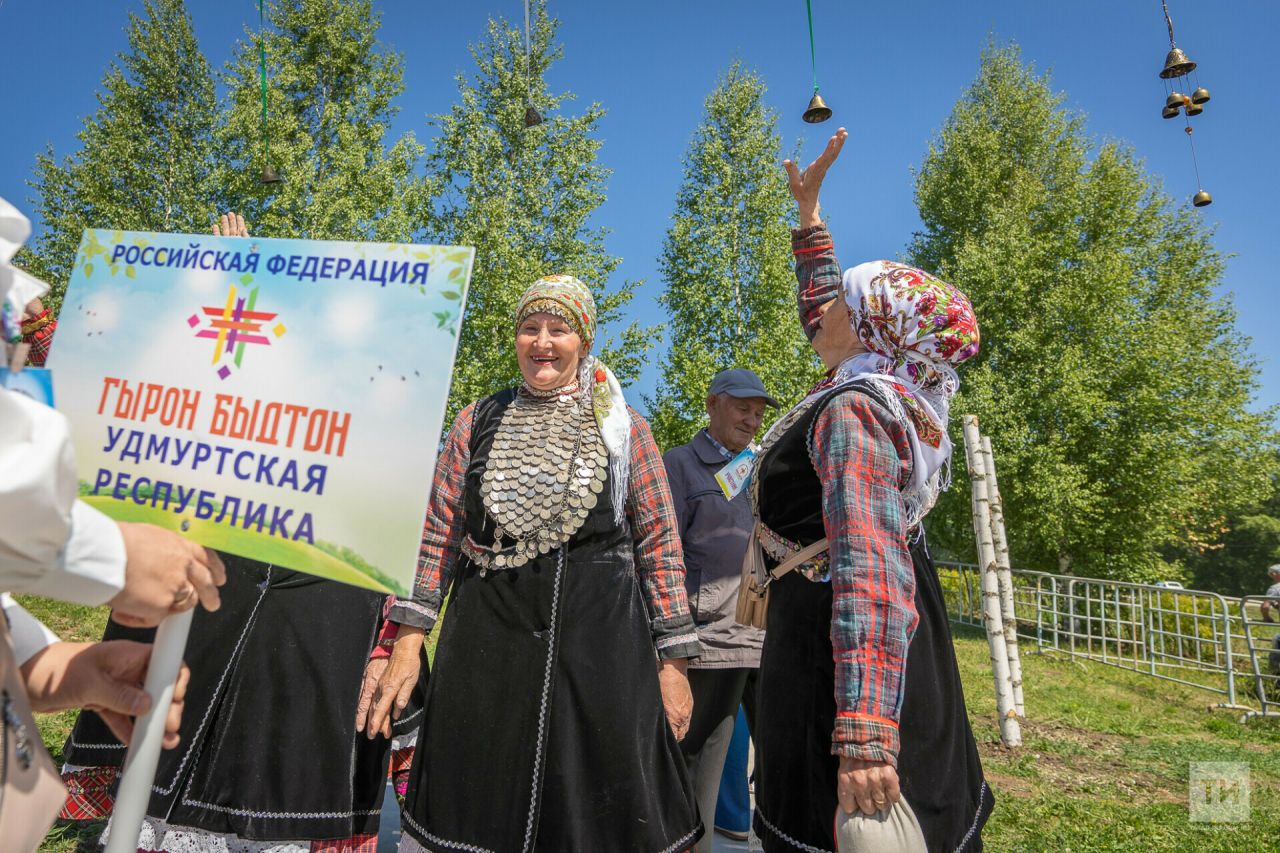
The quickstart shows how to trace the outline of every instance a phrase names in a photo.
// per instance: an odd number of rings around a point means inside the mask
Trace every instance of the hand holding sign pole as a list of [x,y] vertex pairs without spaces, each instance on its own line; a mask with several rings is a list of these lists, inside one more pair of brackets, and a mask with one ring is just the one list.
[[137,720],[112,812],[112,830],[104,853],[136,853],[138,830],[144,820],[159,759],[164,735],[166,718],[182,665],[183,654],[194,613],[191,609],[165,619],[158,628],[144,686],[152,701],[151,709]]
[[[304,241],[86,230],[72,275],[51,360],[60,407],[71,421],[83,500],[119,521],[147,522],[174,530],[207,547],[369,589],[407,596],[411,589],[474,250],[467,247]],[[163,622],[145,685],[156,709],[136,728],[117,802],[109,853],[134,850],[161,752],[164,715],[180,667],[192,612]],[[193,681],[202,677],[193,660]]]

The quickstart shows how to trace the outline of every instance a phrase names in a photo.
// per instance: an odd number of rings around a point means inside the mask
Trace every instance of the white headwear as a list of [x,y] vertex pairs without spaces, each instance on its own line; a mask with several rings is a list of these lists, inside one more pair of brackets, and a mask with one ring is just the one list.
[[20,334],[20,321],[26,305],[50,289],[43,282],[11,264],[12,259],[30,235],[31,227],[28,218],[5,199],[0,198],[0,312],[3,316],[3,337],[6,342]]

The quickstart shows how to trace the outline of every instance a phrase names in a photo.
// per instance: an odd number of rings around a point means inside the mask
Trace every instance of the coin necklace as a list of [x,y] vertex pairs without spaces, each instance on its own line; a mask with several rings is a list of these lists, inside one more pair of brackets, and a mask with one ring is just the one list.
[[481,494],[487,517],[495,524],[493,544],[470,555],[484,568],[516,568],[565,544],[579,530],[598,501],[607,479],[608,456],[589,402],[573,387],[545,394],[523,387],[502,415],[496,430],[481,483]]

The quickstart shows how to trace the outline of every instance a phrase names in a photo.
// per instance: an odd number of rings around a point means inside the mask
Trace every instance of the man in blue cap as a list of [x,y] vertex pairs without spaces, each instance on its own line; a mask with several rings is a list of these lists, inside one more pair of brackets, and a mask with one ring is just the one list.
[[[713,379],[705,402],[710,423],[687,444],[669,450],[664,458],[682,538],[686,567],[686,588],[701,647],[701,657],[690,661],[688,675],[695,705],[688,733],[681,744],[704,823],[710,828],[713,821],[722,770],[749,675],[759,666],[763,631],[736,623],[735,614],[742,563],[753,521],[750,497],[745,488],[729,499],[721,488],[715,475],[754,440],[761,427],[766,406],[778,407],[754,371],[740,368],[720,371]],[[712,835],[709,831],[698,845],[698,853],[710,853]],[[753,708],[748,696],[748,716]]]

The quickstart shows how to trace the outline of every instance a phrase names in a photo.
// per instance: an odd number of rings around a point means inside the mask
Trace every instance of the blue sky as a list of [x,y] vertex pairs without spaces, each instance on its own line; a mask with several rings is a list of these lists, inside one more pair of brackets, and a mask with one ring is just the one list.
[[[633,314],[645,324],[662,321],[656,263],[681,177],[681,159],[716,76],[738,58],[765,77],[787,149],[801,138],[806,158],[816,154],[829,131],[845,124],[852,136],[824,194],[842,258],[896,257],[919,226],[912,194],[911,168],[920,164],[929,141],[975,74],[980,52],[989,37],[1016,41],[1037,69],[1050,69],[1069,106],[1085,112],[1092,135],[1131,143],[1172,195],[1188,199],[1197,187],[1181,124],[1158,117],[1165,92],[1157,75],[1168,45],[1158,0],[1047,2],[1027,0],[904,0],[894,3],[814,1],[819,77],[824,96],[837,112],[831,123],[815,127],[800,121],[810,86],[807,31],[802,0],[654,0],[631,4],[550,0],[567,56],[549,75],[552,86],[606,106],[601,160],[614,171],[597,222],[612,230],[607,247],[623,259],[618,278],[644,279]],[[1234,294],[1242,332],[1262,364],[1257,408],[1280,403],[1280,361],[1274,356],[1270,324],[1280,252],[1275,205],[1280,189],[1275,162],[1277,111],[1274,36],[1280,29],[1280,4],[1265,0],[1216,3],[1170,0],[1179,44],[1199,63],[1200,80],[1214,95],[1195,125],[1202,180],[1216,201],[1200,214],[1218,226],[1217,246],[1232,256],[1222,291]],[[50,142],[59,154],[73,150],[81,118],[96,108],[95,94],[109,59],[125,46],[126,11],[142,3],[71,0],[0,0],[0,37],[9,71],[0,144],[0,195],[22,203],[36,152]],[[522,5],[514,0],[445,3],[423,0],[374,2],[383,17],[382,41],[404,54],[406,87],[394,132],[414,130],[424,142],[433,135],[425,116],[447,110],[456,97],[453,74],[472,68],[466,45],[482,36],[487,15],[522,16]],[[215,68],[222,67],[245,23],[256,25],[256,3],[245,0],[189,2],[201,46]],[[655,356],[637,388],[650,393],[659,379]]]

